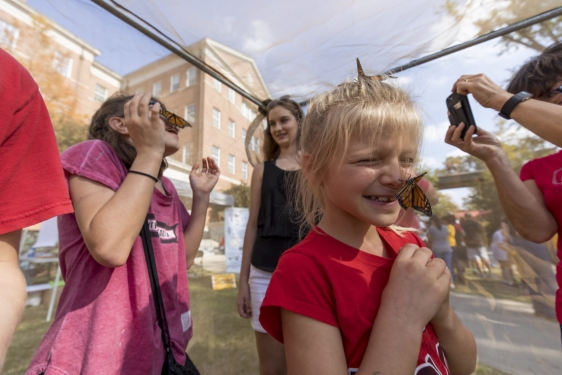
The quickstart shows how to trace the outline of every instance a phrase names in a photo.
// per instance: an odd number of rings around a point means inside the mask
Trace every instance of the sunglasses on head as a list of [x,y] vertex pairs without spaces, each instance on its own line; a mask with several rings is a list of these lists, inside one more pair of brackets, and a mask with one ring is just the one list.
[[[176,126],[181,129],[185,128],[187,126],[192,127],[192,125],[187,121],[181,117],[169,111],[165,110],[161,107],[159,111],[159,113],[166,121],[172,125]],[[154,100],[149,101],[149,106],[154,105],[158,102]]]

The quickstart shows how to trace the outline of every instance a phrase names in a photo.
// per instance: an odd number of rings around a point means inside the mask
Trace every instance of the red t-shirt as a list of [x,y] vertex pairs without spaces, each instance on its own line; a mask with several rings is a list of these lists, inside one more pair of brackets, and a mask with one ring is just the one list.
[[[407,233],[401,237],[388,228],[378,228],[377,230],[392,258],[386,258],[367,253],[347,245],[322,232],[311,231],[303,241],[283,254],[273,275],[264,300],[261,307],[260,322],[266,331],[278,341],[283,342],[283,334],[280,313],[281,308],[303,315],[338,328],[341,333],[349,374],[354,374],[360,366],[369,341],[372,327],[379,308],[382,293],[388,281],[393,263],[399,249],[409,242],[424,247],[423,242],[414,233]],[[444,354],[429,323],[424,331],[415,374],[449,374]]]
[[[32,359],[26,375],[93,374],[114,375],[121,374],[161,374],[165,352],[159,327],[141,238],[137,237],[126,264],[115,268],[104,267],[94,260],[84,242],[74,214],[61,215],[58,220],[60,249],[59,254],[61,272],[66,283],[61,296],[55,318]],[[185,362],[185,350],[192,335],[191,317],[188,290],[186,258],[183,233],[189,221],[189,216],[170,180],[162,177],[162,183],[169,196],[154,189],[148,212],[153,248],[174,357],[180,364]],[[60,156],[67,175],[78,175],[100,183],[116,191],[127,175],[127,170],[119,158],[108,144],[99,140],[90,140],[71,147]]]
[[0,197],[0,234],[11,232],[43,221],[55,216],[73,211],[63,173],[54,132],[49,115],[36,83],[26,69],[4,50],[0,49],[0,184],[2,190]]
[[[557,254],[559,259],[562,259],[562,151],[542,158],[535,159],[525,164],[520,173],[521,181],[534,180],[537,186],[543,194],[545,203],[548,209],[557,221],[558,227],[558,231]],[[559,288],[556,293],[556,311],[558,320],[562,325],[562,288],[562,262],[559,262],[556,267],[556,277]]]
[[[407,228],[411,228],[420,229],[420,222],[415,210],[412,208],[407,209],[395,224]],[[424,193],[428,190],[430,184],[429,181],[422,178],[418,183],[418,185]]]

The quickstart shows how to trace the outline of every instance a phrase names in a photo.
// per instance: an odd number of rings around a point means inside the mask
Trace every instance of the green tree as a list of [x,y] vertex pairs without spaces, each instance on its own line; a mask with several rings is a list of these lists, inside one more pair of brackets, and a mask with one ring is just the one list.
[[452,200],[450,196],[439,191],[437,192],[439,199],[438,203],[434,206],[432,206],[433,215],[440,217],[440,218],[444,216],[448,213],[454,213],[459,211],[460,209]]
[[[244,183],[238,184],[240,185],[231,184],[231,187],[223,192],[223,193],[231,195],[234,197],[234,207],[242,207],[249,208],[250,204],[250,199],[251,191],[250,186]],[[219,208],[217,207],[212,207],[210,214],[210,221],[220,221],[220,213],[224,212],[224,207]]]
[[[75,144],[87,139],[87,116],[79,111],[78,95],[72,81],[57,72],[54,60],[68,57],[57,48],[57,44],[52,37],[52,26],[49,20],[41,15],[34,15],[32,18],[34,34],[27,36],[33,53],[33,58],[20,60],[36,81],[39,87],[48,110],[55,132],[60,152]],[[25,30],[26,26],[19,24],[19,28]]]
[[[491,210],[490,214],[486,216],[486,220],[490,225],[487,227],[491,229],[498,227],[504,213],[499,201],[493,177],[482,161],[469,155],[446,159],[444,168],[437,171],[437,174],[445,174],[456,173],[450,168],[450,164],[454,161],[457,169],[464,172],[471,171],[481,171],[482,176],[479,180],[475,180],[474,185],[470,187],[470,194],[464,201],[465,208],[484,211]],[[512,167],[518,175],[524,163],[530,160],[548,155],[555,151],[555,147],[549,143],[533,135],[526,134],[522,136],[514,127],[510,127],[504,122],[499,124],[499,130],[494,134],[500,138],[504,150]]]
[[[517,21],[525,19],[533,15],[542,13],[562,5],[561,0],[512,0],[500,2],[492,2],[485,0],[477,0],[466,3],[461,8],[456,0],[447,0],[445,6],[446,12],[458,22],[468,13],[477,14],[476,9],[489,9],[491,4],[495,5],[490,12],[482,12],[483,17],[473,23],[478,29],[478,35],[482,35],[494,30],[510,25]],[[556,17],[536,25],[510,33],[501,37],[502,53],[512,48],[523,46],[542,52],[548,46],[562,39],[562,17]]]

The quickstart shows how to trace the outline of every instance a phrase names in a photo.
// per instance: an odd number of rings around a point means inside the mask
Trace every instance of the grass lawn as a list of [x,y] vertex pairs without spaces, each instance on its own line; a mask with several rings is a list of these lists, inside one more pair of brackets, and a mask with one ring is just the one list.
[[[211,280],[209,276],[189,280],[194,328],[194,337],[189,344],[188,353],[199,369],[202,375],[212,374],[223,375],[258,375],[257,356],[253,332],[249,321],[239,317],[236,308],[237,289],[230,289],[213,291],[211,287]],[[18,375],[23,374],[37,346],[47,330],[50,324],[45,321],[47,306],[27,307],[8,353],[3,374],[8,375]],[[479,366],[476,375],[510,375],[486,366]]]

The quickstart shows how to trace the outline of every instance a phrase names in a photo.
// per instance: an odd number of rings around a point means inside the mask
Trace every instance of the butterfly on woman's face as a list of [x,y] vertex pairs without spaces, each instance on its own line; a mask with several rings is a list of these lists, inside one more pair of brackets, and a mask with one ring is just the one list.
[[407,179],[404,184],[395,194],[396,197],[401,207],[405,210],[412,208],[428,216],[432,216],[432,211],[430,203],[422,189],[417,184],[427,172],[424,173],[412,178]]
[[[192,126],[189,122],[182,118],[183,117],[178,116],[172,112],[165,110],[161,107],[159,111],[159,113],[166,121],[172,125],[176,126],[181,129],[182,129],[187,126],[192,127]],[[148,106],[156,104],[156,100],[151,100]]]

